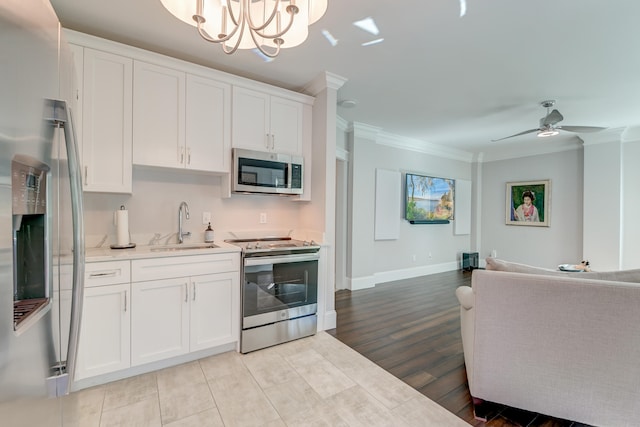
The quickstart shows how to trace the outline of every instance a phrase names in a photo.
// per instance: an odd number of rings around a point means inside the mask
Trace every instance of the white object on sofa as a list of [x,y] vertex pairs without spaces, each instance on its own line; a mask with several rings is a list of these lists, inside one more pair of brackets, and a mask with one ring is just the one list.
[[455,291],[461,305],[461,330],[470,392],[473,397],[552,416],[599,426],[636,426],[640,417],[640,285],[633,283],[589,279],[592,273],[584,273],[580,276],[554,275],[475,270],[472,277],[472,287],[461,286]]

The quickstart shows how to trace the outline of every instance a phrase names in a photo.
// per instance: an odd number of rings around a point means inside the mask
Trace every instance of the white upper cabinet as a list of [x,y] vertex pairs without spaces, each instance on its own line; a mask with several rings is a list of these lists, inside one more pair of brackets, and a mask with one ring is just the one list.
[[198,76],[187,74],[186,91],[186,136],[187,158],[186,167],[192,169],[219,172],[229,172],[231,159],[231,135],[230,131],[231,97],[230,85]]
[[134,99],[133,116],[134,126],[133,133],[134,145],[133,163],[140,165],[180,168],[214,172],[228,172],[230,163],[230,85],[165,67],[138,61],[134,61]]
[[[74,57],[78,70],[82,69],[82,95],[80,103],[82,108],[81,127],[76,129],[81,148],[82,158],[84,191],[97,192],[131,193],[132,187],[132,59],[89,48],[85,48],[81,56],[79,48],[74,50]],[[78,65],[82,62],[83,66]]]
[[233,86],[232,138],[232,146],[263,151],[272,151],[296,154],[302,154],[303,138],[303,115],[304,107],[302,103],[245,88]]
[[184,120],[185,114],[185,73],[171,69],[135,60],[134,64],[133,139],[134,143],[133,158],[133,164],[170,167],[185,167],[187,154],[185,144]]

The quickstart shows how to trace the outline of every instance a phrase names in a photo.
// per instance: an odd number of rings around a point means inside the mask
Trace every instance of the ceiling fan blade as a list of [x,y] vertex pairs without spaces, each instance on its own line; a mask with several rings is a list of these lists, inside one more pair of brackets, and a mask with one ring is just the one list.
[[526,134],[530,133],[537,132],[541,129],[532,129],[525,131],[509,136],[494,140],[491,140],[491,142],[495,142],[510,138]]
[[571,132],[582,133],[597,132],[606,129],[605,127],[580,126],[559,126],[555,128],[562,130]]
[[543,127],[550,125],[552,126],[558,123],[564,119],[564,118],[560,112],[556,109],[552,110],[547,116],[542,119],[540,124],[542,128]]

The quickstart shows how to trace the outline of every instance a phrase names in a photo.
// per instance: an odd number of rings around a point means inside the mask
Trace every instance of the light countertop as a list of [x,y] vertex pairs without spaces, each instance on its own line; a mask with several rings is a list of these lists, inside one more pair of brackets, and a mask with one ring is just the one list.
[[217,247],[203,247],[209,245],[204,243],[199,243],[195,244],[191,243],[164,245],[139,245],[134,248],[126,249],[112,249],[108,246],[99,248],[86,248],[85,253],[85,262],[96,262],[120,260],[151,258],[213,254],[235,252],[241,252],[239,247],[223,242],[216,241],[212,244]]

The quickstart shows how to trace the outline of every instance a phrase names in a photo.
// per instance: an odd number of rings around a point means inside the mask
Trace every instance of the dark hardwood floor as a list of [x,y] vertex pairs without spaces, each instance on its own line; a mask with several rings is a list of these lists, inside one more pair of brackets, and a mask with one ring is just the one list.
[[379,284],[374,288],[355,291],[337,291],[336,296],[337,328],[327,332],[470,424],[476,426],[496,427],[501,426],[516,426],[575,427],[583,425],[503,406],[489,404],[484,408],[488,413],[487,423],[475,419],[467,382],[460,331],[459,305],[454,291],[460,285],[470,285],[471,272],[453,271],[394,282]]

